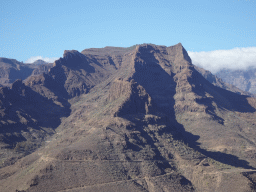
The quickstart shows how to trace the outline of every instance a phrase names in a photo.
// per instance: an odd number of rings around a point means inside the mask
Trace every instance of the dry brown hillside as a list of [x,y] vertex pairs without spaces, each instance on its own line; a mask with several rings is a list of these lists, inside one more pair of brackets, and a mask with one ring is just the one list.
[[[24,84],[18,81],[10,89],[0,88],[0,94],[2,118],[0,126],[2,137],[0,180],[0,191],[24,191],[29,192],[48,191],[73,191],[99,192],[122,191],[154,192],[185,191],[238,191],[256,191],[256,163],[255,159],[256,147],[256,99],[234,87],[222,84],[217,86],[207,80],[197,71],[183,46],[179,44],[170,47],[145,44],[134,46],[129,48],[107,47],[100,49],[87,49],[80,52],[74,50],[70,51],[65,51],[63,57],[56,61],[48,74],[42,74],[30,77]],[[25,153],[21,143],[31,142],[40,143],[38,147]],[[15,135],[23,141],[16,140],[12,145],[3,139]],[[22,126],[16,128],[14,133],[10,126],[10,121]],[[36,140],[31,136],[38,136],[39,132],[44,134],[40,141]],[[9,101],[8,93],[17,96]],[[28,98],[35,98],[34,102],[30,103]],[[21,145],[21,150],[13,148]],[[28,102],[29,108],[23,102]],[[10,118],[10,111],[14,114]]]

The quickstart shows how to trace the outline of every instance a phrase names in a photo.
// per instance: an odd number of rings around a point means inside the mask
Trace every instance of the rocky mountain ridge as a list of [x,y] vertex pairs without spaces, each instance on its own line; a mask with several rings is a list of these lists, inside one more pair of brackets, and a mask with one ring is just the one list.
[[[183,46],[179,44],[170,47],[147,44],[137,45],[130,48],[122,48],[108,47],[100,49],[86,49],[80,53],[74,50],[70,51],[65,51],[63,57],[56,61],[48,73],[29,77],[24,84],[19,80],[10,90],[4,87],[1,101],[7,103],[2,108],[6,110],[5,106],[13,101],[5,101],[5,92],[12,91],[17,93],[18,97],[28,97],[33,94],[37,94],[44,98],[45,102],[40,105],[37,99],[31,107],[38,108],[45,113],[36,115],[38,124],[42,126],[44,116],[49,113],[48,118],[55,114],[55,127],[50,123],[43,126],[56,132],[50,137],[46,137],[46,143],[36,151],[2,167],[0,171],[0,191],[151,191],[255,191],[256,182],[256,163],[255,158],[256,146],[255,141],[256,135],[255,130],[256,100],[238,89],[221,82],[213,78],[216,82],[207,80],[196,69]],[[22,129],[20,133],[25,133],[32,135],[32,132]],[[19,105],[20,110],[24,108],[23,101]],[[13,111],[17,111],[14,104],[12,104]],[[6,130],[3,124],[0,130]],[[2,157],[7,152],[2,150]],[[46,108],[46,102],[51,102]]]
[[44,73],[47,73],[50,68],[51,68],[53,64],[51,63],[47,63],[41,60],[38,60],[33,63],[29,64],[28,64],[21,62],[18,61],[14,59],[2,58],[0,58],[0,85],[2,86],[6,86],[10,87],[12,83],[19,79],[25,80],[27,78],[32,75],[36,75]]

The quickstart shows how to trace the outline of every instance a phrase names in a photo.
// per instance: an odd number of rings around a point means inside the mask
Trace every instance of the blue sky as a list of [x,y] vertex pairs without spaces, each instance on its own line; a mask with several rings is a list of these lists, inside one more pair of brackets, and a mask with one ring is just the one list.
[[64,50],[74,49],[80,51],[86,48],[112,46],[128,47],[135,44],[148,43],[170,46],[181,42],[187,51],[194,52],[207,52],[217,50],[229,50],[237,47],[240,48],[256,47],[256,0],[216,0],[212,1],[202,0],[193,1],[185,0],[181,1],[161,0],[156,1],[148,0],[143,0],[137,1],[131,0],[127,1],[117,0],[95,0],[91,1],[53,0],[25,0],[21,1],[15,0],[1,0],[0,13],[0,57],[14,58],[20,61],[26,61],[32,57],[40,56],[43,58],[49,58],[62,57]]

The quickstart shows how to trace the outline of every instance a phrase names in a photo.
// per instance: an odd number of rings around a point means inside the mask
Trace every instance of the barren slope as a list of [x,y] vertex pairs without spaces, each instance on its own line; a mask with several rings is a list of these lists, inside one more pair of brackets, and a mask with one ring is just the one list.
[[46,141],[46,145],[33,153],[19,160],[13,165],[0,169],[0,187],[1,191],[145,191],[153,192],[170,191],[255,191],[255,169],[256,165],[255,158],[255,99],[245,95],[240,95],[215,86],[205,79],[194,67],[185,49],[179,44],[169,47],[144,44],[131,48],[116,48],[108,47],[101,49],[88,49],[80,53],[76,51],[66,51],[61,59],[55,62],[54,66],[47,75],[36,76],[28,80],[26,85],[36,92],[64,106],[69,106],[71,111],[69,117],[63,118],[54,135]]

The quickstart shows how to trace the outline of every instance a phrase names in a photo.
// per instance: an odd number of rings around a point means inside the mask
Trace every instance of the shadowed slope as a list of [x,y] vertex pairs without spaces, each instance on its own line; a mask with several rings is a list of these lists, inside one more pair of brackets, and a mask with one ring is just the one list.
[[197,66],[194,66],[197,71],[207,80],[212,84],[223,89],[225,89],[238,94],[244,95],[253,96],[253,94],[242,90],[231,84],[225,82],[221,79],[214,75],[209,71],[204,69]]
[[22,62],[18,62],[17,60],[13,59],[4,58],[0,58],[0,84],[5,85],[3,86],[8,86],[10,87],[12,83],[19,79],[25,80],[27,78],[32,75],[47,73],[48,71],[52,66],[52,64],[51,63],[47,63],[39,60],[31,64],[25,64]]

